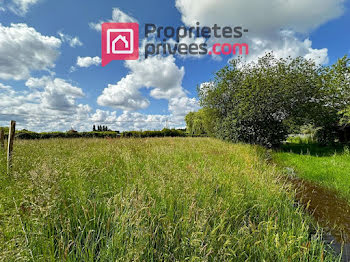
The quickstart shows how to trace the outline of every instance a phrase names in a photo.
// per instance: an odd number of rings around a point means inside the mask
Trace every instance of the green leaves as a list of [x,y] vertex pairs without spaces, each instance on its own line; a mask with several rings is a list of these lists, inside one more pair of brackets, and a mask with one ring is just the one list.
[[215,113],[210,115],[216,117],[209,122],[214,125],[212,128],[218,137],[229,140],[258,144],[270,147],[280,144],[286,138],[290,131],[306,124],[311,124],[323,128],[318,132],[326,140],[334,140],[335,136],[330,136],[329,133],[335,134],[334,130],[338,125],[340,118],[337,113],[348,105],[350,101],[350,76],[349,59],[345,57],[341,59],[334,65],[330,67],[318,67],[313,61],[300,57],[296,58],[276,59],[272,53],[268,53],[256,62],[246,63],[238,59],[231,61],[229,65],[220,70],[216,74],[214,82],[202,86],[199,90],[200,103],[204,109]]

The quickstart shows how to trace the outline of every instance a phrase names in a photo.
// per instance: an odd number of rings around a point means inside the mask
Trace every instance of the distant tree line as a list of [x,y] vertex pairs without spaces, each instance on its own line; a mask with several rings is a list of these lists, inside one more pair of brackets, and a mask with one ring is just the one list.
[[239,59],[233,60],[226,66],[217,72],[214,80],[198,89],[199,96],[202,109],[197,112],[190,113],[186,116],[187,132],[191,134],[205,134],[232,141],[256,144],[272,147],[281,144],[289,134],[298,133],[305,126],[312,127],[315,131],[315,137],[318,142],[325,144],[340,142],[347,142],[349,138],[350,116],[350,72],[349,59],[346,55],[331,66],[318,66],[313,61],[300,57],[296,58],[278,59],[270,52],[256,62],[245,63]]
[[100,132],[111,131],[113,131],[109,129],[108,126],[100,125],[97,126],[97,129],[95,125],[93,125],[93,132],[97,132],[95,131]]
[[178,129],[168,129],[164,128],[163,130],[159,131],[126,131],[121,134],[122,137],[126,138],[130,138],[132,137],[137,138],[156,137],[184,137],[186,136],[186,132],[182,130]]
[[[74,130],[70,130],[66,132],[43,132],[39,133],[25,130],[21,130],[16,132],[16,138],[21,139],[40,139],[63,138],[117,138],[121,137],[126,138],[135,138],[158,137],[183,137],[187,136],[186,131],[179,129],[164,129],[160,131],[126,131],[121,133],[118,131],[102,131],[82,132],[78,132]],[[6,139],[8,135],[8,131],[5,135]]]

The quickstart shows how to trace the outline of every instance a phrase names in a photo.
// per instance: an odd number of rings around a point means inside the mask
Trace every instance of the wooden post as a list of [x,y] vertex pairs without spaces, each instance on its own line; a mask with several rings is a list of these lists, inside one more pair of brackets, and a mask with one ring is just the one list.
[[4,130],[2,127],[0,130],[0,148],[3,149],[5,148],[4,143],[5,137]]
[[15,135],[15,129],[16,123],[15,121],[11,121],[10,128],[9,127],[8,141],[7,158],[7,173],[9,174],[11,173],[12,163],[12,154],[14,141]]

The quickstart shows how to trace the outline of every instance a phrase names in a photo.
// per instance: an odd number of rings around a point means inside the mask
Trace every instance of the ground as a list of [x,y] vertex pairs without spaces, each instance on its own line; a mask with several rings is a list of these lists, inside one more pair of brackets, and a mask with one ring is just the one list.
[[266,162],[266,150],[256,146],[232,144],[209,138],[155,138],[151,139],[60,139],[25,141],[18,139],[15,143],[13,169],[11,175],[6,175],[5,154],[0,155],[0,260],[9,261],[116,261],[324,261],[335,261],[335,257],[321,239],[319,230],[311,218],[295,201],[294,191],[282,180],[280,170]]

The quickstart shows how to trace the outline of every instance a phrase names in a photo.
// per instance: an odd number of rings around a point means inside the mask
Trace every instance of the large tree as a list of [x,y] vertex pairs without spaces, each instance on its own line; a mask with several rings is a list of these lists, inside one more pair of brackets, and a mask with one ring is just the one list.
[[217,119],[215,126],[216,133],[218,137],[225,139],[269,146],[277,145],[286,138],[291,127],[312,121],[321,106],[320,102],[322,98],[321,88],[322,84],[322,68],[315,65],[313,61],[302,58],[277,59],[271,54],[267,54],[254,63],[244,63],[238,59],[232,60],[229,65],[217,72],[214,81],[199,88],[199,96],[202,107],[215,113]]

